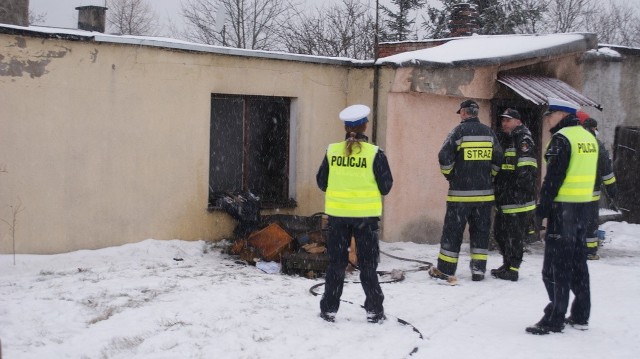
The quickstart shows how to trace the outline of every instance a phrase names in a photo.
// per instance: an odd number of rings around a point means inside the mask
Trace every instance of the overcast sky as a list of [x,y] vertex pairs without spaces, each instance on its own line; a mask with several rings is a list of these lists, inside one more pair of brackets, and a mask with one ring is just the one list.
[[[35,15],[46,14],[45,23],[40,25],[55,27],[72,28],[77,28],[77,17],[78,11],[74,9],[79,6],[96,5],[109,7],[109,0],[30,0],[30,11]],[[180,13],[182,0],[147,0],[160,19],[160,23],[165,28],[160,32],[164,35],[167,35],[169,21],[181,27],[182,22]],[[341,1],[342,0],[297,0],[303,3],[312,6]],[[375,6],[375,0],[360,0],[363,2],[371,3],[372,8]],[[390,1],[388,0],[380,0],[381,5]]]
[[[36,15],[46,14],[46,22],[42,25],[56,27],[73,28],[77,28],[77,17],[78,11],[74,9],[79,6],[95,5],[100,6],[108,6],[109,1],[99,0],[30,0],[30,11]],[[149,3],[159,17],[160,21],[163,25],[167,24],[170,18],[174,23],[180,20],[180,4],[181,0],[150,0]]]

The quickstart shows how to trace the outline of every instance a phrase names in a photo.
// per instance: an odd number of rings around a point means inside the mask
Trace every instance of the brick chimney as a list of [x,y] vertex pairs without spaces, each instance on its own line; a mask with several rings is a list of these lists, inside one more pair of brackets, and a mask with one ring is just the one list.
[[29,0],[4,0],[0,2],[0,23],[22,26],[29,26],[28,20]]
[[479,13],[475,4],[465,3],[461,3],[453,6],[450,20],[448,24],[450,32],[450,37],[470,36],[474,33],[477,33],[479,29]]
[[100,6],[80,6],[75,9],[79,11],[78,16],[78,29],[88,31],[105,32],[105,28],[106,12],[107,8]]

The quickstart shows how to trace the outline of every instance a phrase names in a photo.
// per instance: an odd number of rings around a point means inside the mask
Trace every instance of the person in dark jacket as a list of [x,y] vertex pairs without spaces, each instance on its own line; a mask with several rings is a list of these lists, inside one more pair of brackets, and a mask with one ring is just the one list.
[[379,147],[368,143],[365,134],[370,108],[364,105],[352,105],[341,111],[339,117],[344,123],[346,134],[344,141],[330,144],[316,176],[318,187],[325,193],[325,212],[328,216],[328,231],[327,248],[330,262],[326,274],[325,290],[320,303],[320,317],[332,323],[339,308],[348,259],[348,250],[351,238],[355,238],[360,279],[366,298],[364,304],[368,323],[381,323],[386,319],[383,307],[384,296],[379,283],[376,271],[379,257],[378,224],[382,211],[382,196],[387,195],[392,188],[393,180],[386,156]]
[[616,179],[613,170],[612,162],[605,145],[597,138],[598,132],[597,125],[597,121],[589,116],[586,112],[578,111],[577,116],[580,122],[585,129],[594,135],[598,144],[599,151],[598,166],[596,181],[593,193],[587,230],[586,244],[587,248],[587,260],[599,260],[600,256],[597,254],[599,243],[598,233],[599,221],[599,204],[603,185],[609,200],[614,203],[617,193]]
[[484,279],[488,254],[489,235],[491,223],[491,212],[494,201],[493,177],[500,171],[503,154],[495,134],[490,128],[479,121],[478,116],[479,106],[474,100],[464,100],[457,111],[462,122],[450,132],[443,144],[438,156],[441,171],[449,183],[449,188],[440,249],[436,267],[430,267],[429,275],[442,283],[457,284],[456,272],[459,253],[466,224],[469,223],[472,281],[480,281]]
[[499,268],[490,270],[494,277],[505,280],[517,281],[519,277],[519,269],[522,262],[524,250],[524,243],[529,231],[531,216],[536,207],[535,198],[537,171],[537,163],[535,145],[530,131],[521,121],[521,117],[518,111],[513,109],[507,109],[501,116],[501,127],[505,134],[503,142],[504,158],[501,170],[495,178],[496,204],[496,215],[494,221],[494,236],[503,258],[503,264]]
[[[598,156],[598,145],[593,136],[581,126],[575,115],[578,107],[575,103],[549,97],[549,111],[543,115],[553,134],[545,155],[547,170],[541,190],[539,204],[536,209],[537,223],[547,218],[547,228],[545,236],[545,247],[542,276],[549,300],[542,318],[535,324],[525,329],[527,333],[540,335],[563,331],[566,322],[576,329],[587,329],[590,312],[590,284],[585,242],[588,213],[596,176]],[[568,309],[570,290],[575,296],[570,311],[570,316],[565,319],[565,315]]]

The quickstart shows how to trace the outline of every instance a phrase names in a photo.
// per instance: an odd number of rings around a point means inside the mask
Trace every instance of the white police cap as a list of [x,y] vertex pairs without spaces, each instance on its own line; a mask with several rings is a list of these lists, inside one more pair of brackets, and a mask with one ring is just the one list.
[[568,101],[556,98],[550,97],[548,99],[548,112],[559,111],[570,113],[575,115],[580,107],[578,104]]
[[339,115],[340,120],[344,121],[345,125],[350,127],[354,127],[362,124],[368,122],[368,116],[370,112],[370,108],[368,106],[360,104],[355,104],[357,105],[352,105],[342,110]]

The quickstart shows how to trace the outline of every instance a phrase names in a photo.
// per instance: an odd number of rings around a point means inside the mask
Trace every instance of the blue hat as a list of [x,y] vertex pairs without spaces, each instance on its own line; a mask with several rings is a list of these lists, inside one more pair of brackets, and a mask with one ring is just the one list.
[[556,98],[548,97],[548,110],[546,114],[556,111],[561,111],[569,113],[575,115],[580,107],[578,104],[564,100]]
[[339,115],[340,120],[344,121],[345,125],[350,127],[354,127],[368,122],[368,116],[370,112],[370,108],[365,105],[357,104],[348,107],[342,110]]

